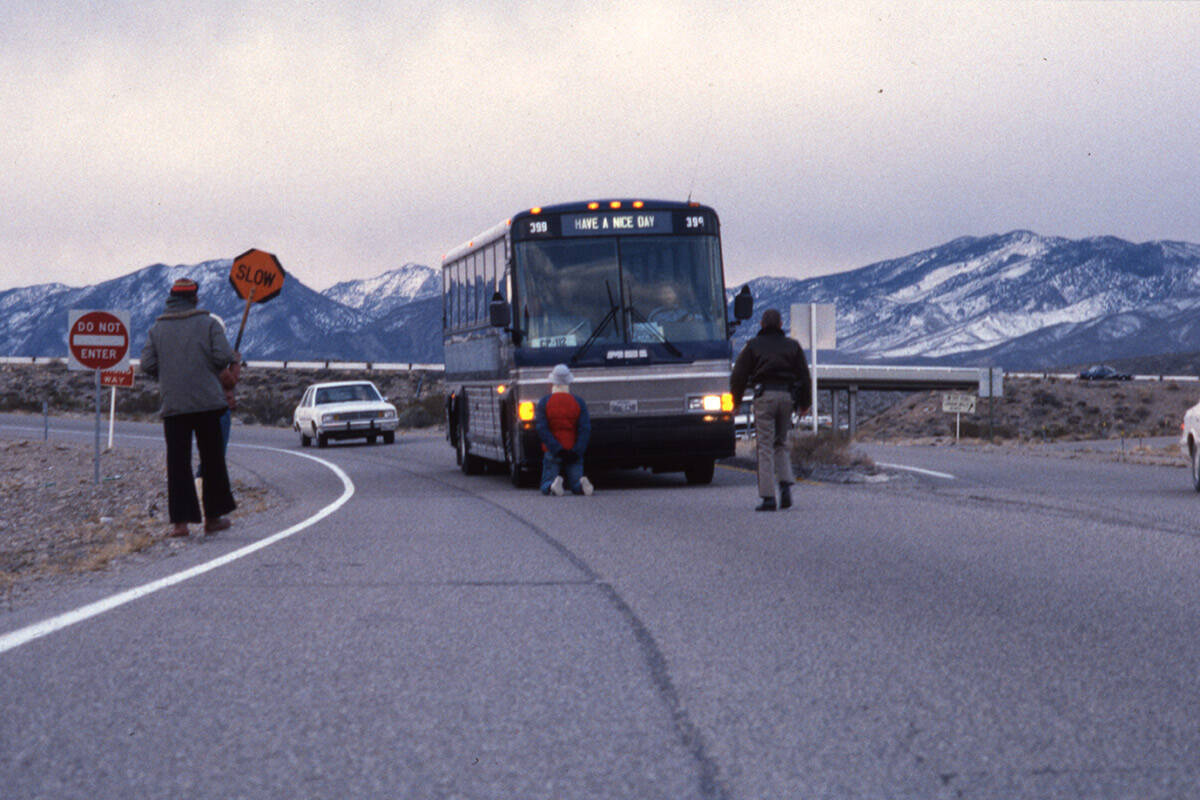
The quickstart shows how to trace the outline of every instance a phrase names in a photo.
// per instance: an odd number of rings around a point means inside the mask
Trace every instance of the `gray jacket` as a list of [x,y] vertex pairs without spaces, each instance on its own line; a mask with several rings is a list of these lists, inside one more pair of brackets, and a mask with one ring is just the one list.
[[235,359],[234,352],[219,322],[205,310],[192,308],[187,310],[169,311],[159,316],[149,332],[141,355],[140,368],[143,373],[159,381],[162,401],[161,416],[167,417],[181,414],[226,409],[228,405],[218,374]]

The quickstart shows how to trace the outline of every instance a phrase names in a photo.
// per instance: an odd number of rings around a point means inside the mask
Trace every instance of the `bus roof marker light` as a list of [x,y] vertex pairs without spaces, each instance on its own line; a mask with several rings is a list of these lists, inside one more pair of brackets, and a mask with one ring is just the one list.
[[644,207],[644,202],[639,200],[638,201],[634,201],[632,205],[634,209],[640,209]]
[[598,209],[600,204],[598,202],[592,201],[587,204],[587,208],[594,211]]
[[609,203],[610,208],[615,210],[621,208],[621,201],[614,200]]
[[540,214],[542,212],[542,208],[540,207],[535,207],[531,208],[530,213],[536,215]]

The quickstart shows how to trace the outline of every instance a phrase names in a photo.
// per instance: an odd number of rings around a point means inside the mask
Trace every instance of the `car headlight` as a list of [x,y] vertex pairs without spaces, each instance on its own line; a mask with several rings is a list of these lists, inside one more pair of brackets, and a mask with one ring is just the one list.
[[396,411],[393,409],[386,409],[378,412],[377,417],[381,419],[392,419],[396,417]]
[[321,424],[329,424],[335,422],[337,419],[337,415],[333,414],[323,414],[321,417]]

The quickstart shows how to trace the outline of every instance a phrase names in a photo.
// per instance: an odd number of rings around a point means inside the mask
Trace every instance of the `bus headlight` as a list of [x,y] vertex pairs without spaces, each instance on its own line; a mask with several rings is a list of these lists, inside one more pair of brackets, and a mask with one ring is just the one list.
[[535,404],[530,401],[522,401],[518,407],[518,416],[521,421],[525,422],[529,422],[533,420],[535,415]]
[[702,406],[704,411],[709,412],[716,412],[721,410],[722,406],[722,398],[718,395],[705,395],[702,400]]

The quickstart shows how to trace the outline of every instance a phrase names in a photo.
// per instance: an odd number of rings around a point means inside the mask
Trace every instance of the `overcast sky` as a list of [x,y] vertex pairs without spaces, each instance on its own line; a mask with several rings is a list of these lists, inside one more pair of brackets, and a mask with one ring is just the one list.
[[0,24],[0,289],[55,281],[82,286],[157,263],[186,264],[234,256],[252,246],[275,252],[289,272],[318,290],[344,279],[369,277],[411,261],[437,267],[445,251],[525,207],[613,196],[700,200],[721,215],[728,283],[760,275],[810,276],[859,267],[966,236],[1029,229],[1045,235],[1200,240],[1200,3],[839,3],[671,1],[518,3],[445,0],[434,2],[47,2],[2,4]]

